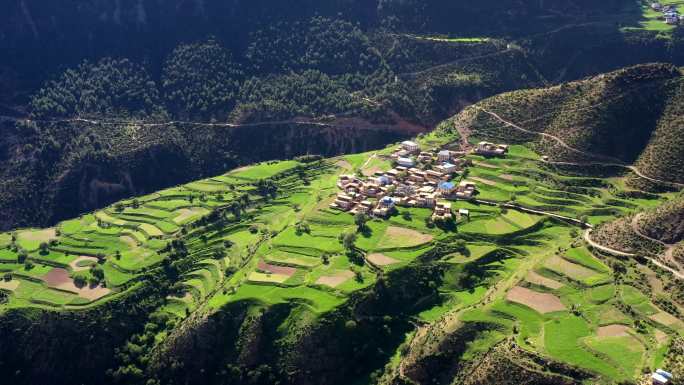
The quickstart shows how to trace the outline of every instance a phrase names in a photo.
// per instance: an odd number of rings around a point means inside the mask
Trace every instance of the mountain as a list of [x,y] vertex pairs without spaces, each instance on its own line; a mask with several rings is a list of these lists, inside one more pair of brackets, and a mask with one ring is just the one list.
[[[331,1],[322,3],[302,0],[286,5],[267,0],[223,2],[219,1],[90,1],[58,6],[44,1],[13,0],[0,18],[0,50],[13,53],[0,58],[0,107],[3,135],[0,139],[0,175],[6,182],[0,190],[0,207],[5,211],[0,227],[47,225],[126,197],[212,174],[220,168],[314,152],[326,155],[365,150],[425,131],[474,102],[505,91],[543,87],[634,64],[658,61],[684,64],[681,34],[675,30],[664,38],[663,31],[642,29],[642,10],[632,2],[548,1],[539,2],[407,1]],[[310,142],[277,146],[258,157],[244,148],[271,147],[271,129],[286,133],[283,137],[312,138]],[[234,141],[230,134],[241,127],[252,132],[269,127],[253,138]],[[137,168],[139,164],[172,164],[151,176]],[[655,156],[645,152],[643,169],[656,176],[660,173],[647,158]],[[189,154],[184,149],[200,147],[214,158]],[[672,141],[664,132],[657,139],[666,143]],[[135,129],[141,122],[159,124]],[[222,126],[199,125],[195,123],[226,123]],[[98,172],[102,163],[108,164],[106,173]]]
[[684,91],[681,72],[674,66],[667,64],[644,64],[549,88],[516,91],[495,96],[468,108],[454,119],[450,129],[467,128],[473,136],[507,138],[523,141],[534,140],[539,152],[549,157],[550,163],[560,166],[572,166],[573,162],[579,165],[634,166],[632,170],[646,176],[645,181],[672,187],[684,183],[684,146],[681,120]]

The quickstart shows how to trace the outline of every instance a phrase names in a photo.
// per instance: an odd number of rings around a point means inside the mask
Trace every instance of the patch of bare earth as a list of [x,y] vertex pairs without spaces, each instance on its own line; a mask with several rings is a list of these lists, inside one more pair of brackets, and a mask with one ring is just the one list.
[[20,280],[13,279],[9,281],[7,281],[3,279],[4,280],[0,280],[0,289],[9,291],[13,291],[17,289],[20,284]]
[[497,184],[496,182],[488,179],[477,177],[470,177],[469,179],[479,182],[486,185],[492,186],[496,186]]
[[80,288],[76,285],[66,269],[60,268],[54,268],[47,273],[47,274],[43,276],[43,279],[49,287],[50,287],[78,294],[81,297],[93,301],[103,297],[111,292],[109,289],[99,286],[85,286]]
[[475,165],[487,168],[494,169],[499,169],[500,167],[496,165],[490,163],[482,162],[473,162]]
[[662,344],[661,345],[667,342],[669,338],[668,334],[658,329],[655,329],[655,338],[658,344]]
[[30,241],[34,241],[47,242],[52,239],[56,239],[57,237],[55,228],[48,228],[48,229],[33,231],[25,231],[18,234],[19,239],[24,239]]
[[548,288],[554,290],[558,289],[564,286],[563,284],[557,281],[543,276],[533,271],[532,271],[526,276],[525,280],[530,283]]
[[683,322],[679,320],[679,319],[668,313],[663,311],[660,311],[660,312],[650,316],[649,318],[653,320],[654,321],[666,326],[672,326],[679,325]]
[[178,214],[173,220],[176,224],[180,224],[184,222],[186,220],[194,216],[195,215],[200,214],[206,212],[204,209],[196,207],[192,207],[194,208],[182,208],[178,210],[177,209]]
[[283,275],[289,277],[290,277],[296,273],[297,269],[292,267],[282,266],[270,264],[263,261],[259,261],[258,266],[258,270],[260,270],[267,273]]
[[342,159],[343,160],[337,160],[339,161],[335,162],[335,165],[341,168],[346,170],[350,170],[353,168],[351,164],[347,161]]
[[375,265],[379,266],[383,266],[390,265],[396,263],[400,262],[399,261],[395,259],[380,253],[374,253],[373,254],[369,254],[366,258],[372,263]]
[[585,267],[568,261],[559,256],[554,256],[546,262],[545,266],[552,270],[560,272],[569,277],[578,280],[584,279],[588,278],[597,274],[597,273],[592,270]]
[[239,173],[247,170],[253,167],[254,166],[244,166],[235,169],[230,172],[233,173]]
[[354,273],[350,271],[342,271],[333,275],[327,276],[322,276],[317,279],[316,284],[328,286],[334,288],[340,285],[348,280],[354,276]]
[[394,237],[407,239],[411,239],[411,244],[420,245],[432,241],[433,237],[432,235],[422,233],[418,231],[401,227],[391,226],[386,229],[385,237]]
[[508,181],[512,181],[514,180],[514,176],[509,174],[503,174],[499,175],[500,178]]
[[541,313],[546,313],[565,310],[566,309],[557,296],[547,293],[541,293],[519,286],[514,286],[507,294],[506,299],[509,301],[525,305]]
[[624,325],[616,324],[612,324],[614,325],[610,325],[599,327],[597,331],[597,337],[616,337],[629,336],[630,328]]
[[123,235],[119,237],[120,240],[125,243],[131,248],[137,248],[138,246],[138,242],[132,237],[127,235]]
[[371,176],[372,176],[377,172],[381,171],[382,170],[378,167],[371,167],[366,169],[365,169],[362,171],[363,175],[368,177]]
[[[98,261],[98,259],[94,257],[85,256],[81,256],[76,259],[72,261],[69,265],[73,271],[82,271],[90,269],[91,265],[86,265],[82,263],[86,261],[92,261],[95,265]],[[83,264],[83,265],[79,266],[79,264]]]

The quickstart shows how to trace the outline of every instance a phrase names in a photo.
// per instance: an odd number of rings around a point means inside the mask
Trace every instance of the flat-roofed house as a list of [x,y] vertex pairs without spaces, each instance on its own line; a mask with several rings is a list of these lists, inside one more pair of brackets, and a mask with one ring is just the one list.
[[440,183],[439,182],[437,189],[438,192],[443,196],[448,196],[452,194],[456,189],[455,183],[451,182],[444,181]]
[[397,159],[397,164],[400,166],[407,168],[414,167],[415,165],[415,161],[411,158],[405,157],[401,157]]
[[473,197],[476,191],[476,186],[473,182],[465,181],[461,181],[456,188],[456,192],[455,194],[457,198],[461,198],[468,199]]
[[426,179],[430,181],[437,182],[441,180],[444,176],[444,174],[438,171],[434,170],[427,170],[425,173]]
[[387,217],[394,209],[396,203],[394,199],[390,197],[386,196],[386,197],[381,198],[376,207],[373,211],[373,215],[380,217]]
[[433,212],[432,217],[433,221],[448,220],[452,219],[451,203],[445,202],[437,202]]
[[438,152],[437,157],[438,161],[442,162],[446,162],[450,161],[452,157],[451,152],[452,151],[446,150],[442,150]]
[[403,149],[412,153],[417,152],[421,149],[420,148],[418,144],[412,141],[407,141],[409,140],[402,142],[401,145]]
[[354,205],[353,198],[343,193],[339,193],[336,198],[334,202],[330,205],[331,208],[338,209],[346,211],[350,209]]
[[418,156],[418,160],[419,162],[428,163],[432,161],[434,156],[432,153],[428,152],[421,152]]
[[360,184],[355,182],[351,182],[344,186],[344,190],[347,194],[352,193],[356,193],[360,191]]
[[495,144],[483,141],[478,143],[478,144],[475,148],[475,153],[480,155],[489,156],[501,156],[505,155],[508,151],[508,145],[502,144]]
[[369,200],[364,200],[355,206],[353,210],[351,212],[352,214],[363,213],[361,214],[366,214],[370,212],[373,206],[372,202],[368,201]]
[[362,192],[366,195],[370,197],[375,197],[382,192],[379,185],[369,183],[365,183],[362,188]]
[[446,174],[451,174],[455,172],[456,172],[458,167],[454,164],[448,162],[444,162],[441,166],[436,167],[437,170],[442,172]]

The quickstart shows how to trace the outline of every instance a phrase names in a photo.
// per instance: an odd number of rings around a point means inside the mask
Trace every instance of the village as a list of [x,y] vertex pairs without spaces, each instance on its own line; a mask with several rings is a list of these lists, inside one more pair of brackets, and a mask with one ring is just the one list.
[[[477,184],[460,177],[472,162],[465,158],[467,152],[444,149],[432,149],[432,151],[422,151],[419,145],[412,141],[404,141],[389,157],[395,167],[387,171],[379,171],[365,178],[357,175],[340,175],[337,185],[341,191],[330,205],[331,208],[348,212],[354,215],[360,213],[379,218],[386,218],[394,212],[396,206],[427,208],[433,209],[431,220],[435,223],[447,223],[456,219],[469,218],[470,212],[466,209],[452,210],[451,200],[472,200],[477,192]],[[480,142],[471,152],[488,157],[503,157],[508,151],[508,145]]]
[[684,15],[680,15],[675,5],[664,5],[658,2],[651,3],[651,8],[655,11],[662,13],[662,17],[659,17],[660,20],[664,20],[666,24],[671,25],[677,25],[684,20]]

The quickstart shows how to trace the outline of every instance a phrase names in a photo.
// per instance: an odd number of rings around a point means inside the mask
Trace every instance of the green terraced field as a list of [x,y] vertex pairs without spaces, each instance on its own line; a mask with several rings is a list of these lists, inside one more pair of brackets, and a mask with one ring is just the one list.
[[[19,284],[14,290],[4,289],[9,298],[4,308],[31,306],[62,309],[93,306],[114,296],[94,300],[46,287],[45,276],[56,265],[90,280],[100,270],[102,283],[116,294],[132,291],[152,276],[178,274],[158,311],[179,322],[196,311],[214,311],[244,305],[253,310],[289,303],[296,315],[312,320],[346,308],[350,298],[361,298],[375,290],[381,276],[386,289],[394,292],[405,286],[434,292],[402,307],[402,316],[414,317],[429,329],[450,318],[460,327],[474,323],[483,327],[459,356],[464,360],[474,360],[511,337],[522,349],[584,369],[602,379],[628,380],[665,356],[662,345],[651,346],[639,342],[676,329],[654,326],[671,319],[638,287],[633,265],[628,265],[620,283],[616,284],[613,262],[582,245],[578,229],[562,221],[473,201],[455,201],[452,206],[470,210],[470,218],[462,218],[448,231],[430,224],[431,209],[401,207],[387,219],[371,219],[356,236],[355,253],[348,252],[338,236],[358,230],[352,215],[327,208],[336,192],[337,176],[362,166],[373,153],[364,153],[307,165],[292,161],[258,164],[217,177],[167,189],[58,224],[59,233],[34,229],[0,235],[0,271],[12,273]],[[616,196],[622,187],[620,179],[598,185],[593,178],[566,175],[543,168],[536,153],[517,144],[503,160],[467,155],[473,161],[468,178],[478,184],[478,199],[514,203],[528,208],[565,214],[573,218],[586,214],[589,222],[607,219],[645,203]],[[619,325],[632,329],[636,320],[659,316],[659,321],[645,324],[638,342],[630,335],[599,336],[599,329]],[[256,180],[272,177],[278,191],[274,198],[259,194]],[[541,296],[513,300],[507,296],[516,285]],[[440,275],[403,281],[403,274],[413,274],[430,266]],[[365,167],[376,172],[389,167],[388,161],[372,158]],[[98,256],[102,263],[72,264],[79,256]],[[420,139],[437,146],[449,139],[429,136]],[[18,260],[22,251],[34,265],[30,269]],[[169,331],[159,331],[154,340],[162,344]],[[655,204],[666,196],[653,195],[646,203]],[[296,223],[306,223],[309,231],[297,232]],[[56,238],[40,253],[41,241]],[[563,310],[542,311],[549,303]],[[237,213],[231,206],[237,200],[243,205]],[[631,344],[623,355],[619,348]]]

